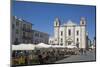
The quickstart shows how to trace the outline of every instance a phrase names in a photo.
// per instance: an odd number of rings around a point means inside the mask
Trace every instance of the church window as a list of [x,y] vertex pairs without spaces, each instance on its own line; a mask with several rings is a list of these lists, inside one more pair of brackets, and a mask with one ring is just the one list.
[[61,42],[63,42],[63,39],[61,37]]
[[63,31],[61,31],[61,37],[63,35]]
[[70,37],[71,34],[71,30],[69,28],[68,33]]
[[77,35],[79,35],[79,31],[77,31]]
[[84,24],[84,21],[82,19],[82,24]]
[[78,37],[77,39],[77,43],[79,41]]
[[57,23],[56,21],[56,25],[57,27]]

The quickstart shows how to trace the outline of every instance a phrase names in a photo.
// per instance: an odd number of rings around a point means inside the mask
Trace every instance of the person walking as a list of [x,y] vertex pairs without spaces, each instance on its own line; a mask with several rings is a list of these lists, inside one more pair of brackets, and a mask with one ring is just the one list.
[[40,64],[44,64],[41,53],[39,56],[38,54],[38,59]]

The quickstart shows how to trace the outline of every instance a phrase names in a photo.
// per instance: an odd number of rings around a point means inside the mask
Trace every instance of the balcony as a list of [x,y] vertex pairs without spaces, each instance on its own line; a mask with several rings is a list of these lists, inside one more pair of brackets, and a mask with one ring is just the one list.
[[32,32],[32,29],[22,28],[23,31],[28,32]]
[[22,36],[22,39],[31,40],[34,38],[32,37],[26,36]]

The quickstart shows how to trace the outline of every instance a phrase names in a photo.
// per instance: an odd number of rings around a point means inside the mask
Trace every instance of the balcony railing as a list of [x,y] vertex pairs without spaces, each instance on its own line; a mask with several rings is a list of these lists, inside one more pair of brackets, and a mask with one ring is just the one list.
[[32,40],[34,38],[32,37],[26,36],[22,36],[23,39],[27,39]]
[[32,29],[22,28],[23,31],[28,32],[32,32]]

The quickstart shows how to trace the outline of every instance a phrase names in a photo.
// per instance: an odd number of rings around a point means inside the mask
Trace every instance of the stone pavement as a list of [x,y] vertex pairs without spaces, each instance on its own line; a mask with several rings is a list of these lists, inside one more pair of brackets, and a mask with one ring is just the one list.
[[67,58],[65,58],[61,60],[54,62],[56,63],[69,62],[74,62],[78,61],[76,62],[83,61],[95,61],[96,60],[95,57],[95,51],[89,52],[89,50],[86,54],[80,55],[73,55]]

